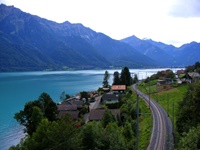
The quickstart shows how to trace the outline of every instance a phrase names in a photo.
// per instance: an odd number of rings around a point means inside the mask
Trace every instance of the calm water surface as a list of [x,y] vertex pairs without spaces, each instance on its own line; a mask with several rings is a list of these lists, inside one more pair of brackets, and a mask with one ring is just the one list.
[[[24,72],[4,73],[0,73],[0,150],[4,150],[8,149],[12,145],[16,145],[24,135],[23,132],[23,127],[19,125],[13,117],[16,112],[23,109],[25,103],[29,101],[38,99],[38,98],[42,92],[47,92],[56,103],[60,101],[59,97],[63,91],[70,95],[74,95],[82,91],[88,91],[97,90],[102,84],[104,74],[106,70],[84,70],[82,71],[62,71],[40,72]],[[130,72],[138,75],[139,79],[143,79],[161,70],[166,70],[164,69],[130,69]],[[107,70],[111,76],[109,82],[111,85],[114,71],[118,71],[121,72],[121,70]]]

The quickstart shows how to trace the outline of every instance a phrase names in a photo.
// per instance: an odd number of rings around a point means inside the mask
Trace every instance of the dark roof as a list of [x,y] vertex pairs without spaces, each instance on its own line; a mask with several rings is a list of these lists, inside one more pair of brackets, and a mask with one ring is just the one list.
[[59,111],[58,116],[59,117],[61,117],[67,114],[67,113],[70,114],[71,117],[75,120],[79,119],[78,118],[79,112],[78,110],[76,111]]
[[185,72],[185,70],[177,70],[176,74],[178,75],[186,73]]
[[71,98],[69,99],[65,100],[67,101],[62,102],[62,104],[71,105],[77,105],[77,108],[82,108],[83,106],[83,104],[84,102],[80,100],[78,100],[75,98]]
[[192,78],[199,78],[200,76],[200,74],[195,72],[189,72],[188,75]]
[[[105,109],[92,109],[90,112],[89,121],[98,121],[102,119],[105,112]],[[120,109],[109,109],[116,118],[118,114],[119,116],[120,114]]]
[[102,99],[105,100],[112,100],[110,99],[114,100],[118,100],[118,97],[114,94],[103,94]]
[[59,104],[61,105],[57,105],[58,111],[65,111],[63,110],[68,111],[66,110],[70,111],[74,111],[77,110],[77,105],[71,105],[63,104]]

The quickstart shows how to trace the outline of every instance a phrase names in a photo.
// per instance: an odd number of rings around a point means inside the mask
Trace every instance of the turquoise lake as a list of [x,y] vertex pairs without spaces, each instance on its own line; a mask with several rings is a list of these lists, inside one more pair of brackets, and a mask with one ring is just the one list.
[[[59,97],[63,91],[70,95],[74,95],[82,91],[89,91],[96,90],[102,86],[103,77],[106,70],[82,70],[80,71],[65,71],[33,72],[18,72],[4,73],[0,73],[0,150],[4,150],[8,149],[11,145],[15,145],[20,142],[20,138],[24,137],[23,131],[23,127],[19,125],[13,117],[15,113],[23,109],[25,103],[29,101],[38,99],[38,98],[42,92],[47,92],[56,103],[60,101]],[[143,79],[161,70],[166,70],[167,68],[162,69],[130,69],[131,75],[136,74],[138,75],[139,79]],[[110,76],[109,83],[112,84],[113,74],[116,71],[122,72],[119,70],[108,70]],[[176,69],[172,69],[173,71],[178,70]]]

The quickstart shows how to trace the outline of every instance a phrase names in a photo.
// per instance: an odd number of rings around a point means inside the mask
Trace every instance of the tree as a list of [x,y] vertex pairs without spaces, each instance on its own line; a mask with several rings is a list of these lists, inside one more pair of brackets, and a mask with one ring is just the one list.
[[63,91],[60,96],[60,100],[64,102],[65,100],[70,98],[71,96],[69,94],[65,94],[65,92]]
[[121,74],[120,81],[121,79],[121,84],[128,86],[130,85],[131,81],[131,77],[128,67],[124,67],[124,69],[122,69]]
[[103,127],[106,127],[108,123],[112,122],[116,122],[117,121],[115,117],[110,110],[106,109],[103,117],[102,120]]
[[102,83],[104,88],[109,88],[110,86],[108,81],[110,77],[109,73],[106,69],[104,76],[103,81]]
[[83,91],[81,93],[80,91],[81,99],[85,98],[86,100],[87,103],[88,101],[89,96],[90,97],[88,93],[89,92]]
[[135,136],[133,131],[132,126],[130,122],[126,121],[126,122],[123,128],[123,133],[126,143],[126,144],[129,149],[133,149],[135,145],[135,137],[134,139]]
[[190,129],[188,133],[185,132],[183,133],[183,137],[181,137],[179,142],[178,145],[177,150],[199,150],[200,148],[200,125],[198,125],[197,128],[194,128],[194,127]]
[[81,132],[80,136],[82,145],[83,146],[83,150],[90,150],[97,149],[101,149],[101,148],[103,144],[102,140],[103,140],[102,134],[103,130],[103,129],[100,123],[96,122],[90,122],[86,124],[85,124],[82,129]]
[[30,135],[32,135],[34,131],[35,132],[38,125],[42,119],[42,118],[46,118],[50,121],[52,121],[56,120],[57,112],[57,108],[56,104],[52,101],[51,97],[46,93],[43,93],[39,96],[38,100],[32,101],[29,102],[25,104],[24,109],[14,115],[14,118],[22,125],[26,127],[25,132],[26,132]]
[[196,62],[194,65],[186,67],[185,73],[186,72],[196,72],[200,73],[200,62]]
[[74,123],[71,117],[68,114],[63,117],[57,121],[52,122],[47,119],[43,119],[36,130],[33,134],[32,136],[28,136],[23,139],[16,147],[12,147],[12,150],[23,149],[34,150],[38,149],[39,150],[47,149],[58,150],[63,150],[68,149],[73,150],[77,150],[81,149],[80,146],[80,141],[78,137],[79,137],[80,128],[77,128]]
[[119,73],[120,72],[116,71],[114,72],[113,85],[120,85],[121,83]]
[[165,78],[170,78],[174,79],[175,77],[175,75],[171,69],[165,76]]
[[36,106],[33,106],[33,111],[31,115],[31,118],[30,118],[32,122],[33,123],[31,123],[29,128],[32,128],[33,131],[36,131],[37,128],[41,122],[44,118],[43,114],[40,108]]
[[44,93],[41,94],[38,99],[42,104],[43,107],[42,107],[44,115],[49,121],[53,121],[56,120],[57,114],[58,113],[57,110],[57,106],[55,102],[51,99],[50,95],[48,95],[48,94],[44,92]]
[[15,119],[22,125],[26,127],[25,129],[25,133],[26,132],[30,135],[32,135],[33,131],[34,133],[37,127],[36,124],[38,124],[38,120],[35,124],[32,120],[33,119],[32,117],[33,113],[37,113],[33,111],[37,111],[33,109],[36,107],[38,107],[40,109],[42,108],[42,104],[37,100],[33,101],[31,101],[25,104],[24,109],[25,110],[20,110],[20,112],[16,113],[14,116]]
[[[103,136],[104,142],[103,142],[104,144],[102,149],[115,150],[128,150],[121,128],[119,127],[118,126],[116,122],[110,122],[106,127],[104,130],[104,132]],[[130,149],[134,149],[132,146]]]
[[184,132],[188,132],[191,127],[196,127],[200,122],[200,110],[199,112],[200,104],[200,82],[198,79],[198,81],[194,83],[189,85],[188,88],[188,89],[183,99],[180,103],[178,108],[177,121],[176,120],[177,127],[177,131],[181,134]]
[[138,81],[138,79],[137,74],[134,74],[133,83],[137,83]]

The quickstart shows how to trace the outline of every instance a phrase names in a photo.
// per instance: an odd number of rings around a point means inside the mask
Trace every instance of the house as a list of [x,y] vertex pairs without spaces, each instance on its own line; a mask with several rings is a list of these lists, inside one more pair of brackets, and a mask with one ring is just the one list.
[[169,78],[165,78],[157,80],[157,85],[169,85],[173,83],[175,81],[173,79]]
[[171,72],[171,71],[172,70],[169,69],[161,71],[162,76],[165,76]]
[[83,106],[84,102],[80,100],[75,97],[71,98],[70,98],[66,100],[63,102],[62,103],[62,104],[69,105],[77,105],[77,109],[79,110],[83,108]]
[[[98,121],[102,120],[103,117],[106,110],[104,109],[92,109],[90,112],[89,121]],[[118,117],[116,116],[120,116],[120,109],[109,109],[116,118]]]
[[103,88],[101,89],[105,92],[103,93],[108,93],[110,90],[110,88]]
[[59,111],[58,115],[58,119],[59,118],[66,115],[67,114],[69,114],[72,118],[73,120],[77,120],[79,117],[79,111],[77,110],[75,111]]
[[76,111],[77,109],[77,105],[71,105],[63,104],[59,104],[61,105],[57,105],[58,111]]
[[63,116],[68,113],[68,115],[69,113],[71,117],[75,120],[77,120],[79,115],[79,110],[77,109],[77,105],[75,104],[66,104],[65,102],[59,105],[57,105],[58,111],[58,118],[62,117]]
[[179,79],[182,78],[185,74],[185,70],[181,69],[182,70],[177,70],[175,76],[177,76],[175,77]]
[[178,76],[182,74],[185,74],[185,70],[181,69],[182,70],[177,70],[176,73],[177,77]]
[[126,85],[112,85],[112,89],[111,87],[112,91],[120,93],[124,93],[124,92],[126,89]]
[[166,81],[164,80],[159,79],[158,81],[157,79],[157,85],[165,85],[166,83]]
[[111,93],[105,93],[107,94],[103,94],[103,96],[101,98],[101,102],[108,104],[109,103],[117,103],[118,101],[118,95]]
[[177,80],[178,84],[187,83],[187,75],[185,74],[180,74],[179,73],[178,78]]
[[187,76],[186,74],[188,82],[190,83],[194,82],[199,79],[200,79],[200,74],[196,72],[189,72],[188,74],[187,72]]

